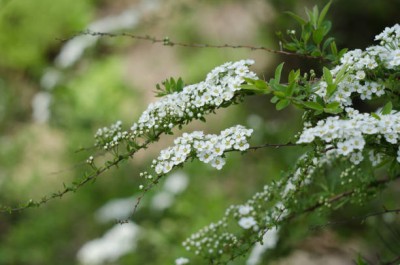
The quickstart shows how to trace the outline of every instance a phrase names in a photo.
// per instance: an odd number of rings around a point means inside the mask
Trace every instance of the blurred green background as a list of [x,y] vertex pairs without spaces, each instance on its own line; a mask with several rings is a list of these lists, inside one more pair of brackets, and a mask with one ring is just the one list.
[[[219,44],[248,44],[279,49],[275,32],[296,26],[283,12],[290,10],[302,14],[305,6],[324,5],[326,1],[264,0],[237,1],[233,0],[206,1],[87,0],[74,1],[62,0],[0,0],[0,196],[2,205],[14,205],[31,198],[37,199],[80,177],[88,169],[84,162],[91,153],[86,151],[77,152],[78,148],[91,146],[97,129],[121,119],[128,128],[154,98],[154,85],[169,77],[182,77],[187,84],[200,82],[211,69],[227,61],[250,58],[255,59],[254,71],[268,79],[277,64],[285,60],[285,68],[299,67],[305,70],[315,66],[314,62],[298,58],[278,56],[264,52],[239,49],[205,49],[170,47],[127,38],[96,38],[87,36],[64,40],[85,29],[114,32],[127,31],[139,35],[148,35],[160,38],[167,36],[174,41]],[[162,184],[147,195],[132,221],[140,227],[137,244],[119,259],[97,264],[173,264],[176,257],[188,255],[180,244],[185,238],[205,225],[220,218],[227,207],[244,201],[294,163],[303,150],[297,149],[265,149],[243,155],[229,154],[226,167],[219,172],[197,162],[185,166],[183,170],[189,183],[186,189],[174,195],[170,206],[163,209],[154,207],[155,198],[164,192]],[[135,202],[132,196],[138,195],[139,172],[147,167],[160,149],[171,143],[172,137],[163,137],[161,142],[127,163],[102,175],[95,183],[40,208],[12,214],[0,214],[0,264],[83,264],[76,254],[86,242],[101,237],[116,224],[114,220],[100,222],[98,209],[112,199],[128,198],[128,212]],[[326,261],[332,264],[351,264],[360,253],[374,264],[380,259],[389,260],[400,253],[400,229],[398,216],[393,218],[374,217],[364,224],[349,224],[314,230],[298,221],[282,229],[276,249],[265,253],[261,264],[319,264]],[[244,104],[220,111],[209,118],[207,124],[195,122],[183,131],[198,129],[213,133],[236,124],[248,125],[256,130],[251,144],[288,142],[301,129],[300,112],[290,109],[277,113],[268,98],[249,97]],[[364,48],[371,44],[374,36],[385,28],[398,22],[399,0],[384,1],[338,0],[333,2],[330,18],[333,22],[333,34],[341,47]],[[399,186],[384,193],[376,200],[362,208],[346,208],[329,218],[348,218],[381,209],[383,203],[395,206],[399,199]],[[246,264],[245,256],[231,264]],[[321,217],[315,217],[318,222],[329,221]],[[204,264],[199,260],[194,259],[192,264]]]

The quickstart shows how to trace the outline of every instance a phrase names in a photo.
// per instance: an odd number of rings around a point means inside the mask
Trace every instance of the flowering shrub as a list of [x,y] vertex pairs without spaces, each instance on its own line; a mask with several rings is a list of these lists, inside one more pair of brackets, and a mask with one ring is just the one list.
[[[379,45],[368,47],[365,51],[359,50],[336,52],[334,42],[330,42],[332,53],[323,55],[316,49],[309,52],[310,56],[318,56],[330,62],[330,69],[324,66],[321,78],[317,78],[313,72],[301,74],[299,69],[289,72],[288,83],[280,83],[283,64],[277,67],[274,78],[269,81],[260,80],[248,68],[253,62],[249,60],[223,64],[211,71],[204,82],[184,87],[173,80],[167,84],[161,100],[151,104],[129,131],[121,131],[121,123],[99,130],[96,135],[97,145],[107,150],[117,148],[123,140],[128,147],[139,146],[137,138],[155,139],[162,133],[170,134],[173,127],[181,127],[194,119],[202,119],[217,108],[239,103],[243,97],[254,94],[271,95],[278,111],[292,104],[304,110],[303,120],[304,129],[298,136],[296,144],[312,146],[311,150],[307,151],[284,177],[266,186],[249,200],[241,205],[229,207],[222,219],[207,226],[189,237],[183,244],[186,250],[203,257],[211,263],[224,264],[247,252],[258,242],[269,242],[265,236],[269,230],[279,235],[279,227],[302,213],[323,209],[328,210],[341,203],[361,203],[375,194],[380,186],[398,177],[400,154],[398,143],[400,131],[400,116],[397,110],[398,102],[400,58],[400,25],[395,25],[376,36]],[[247,141],[253,131],[238,125],[223,131],[218,135],[209,135],[199,132],[186,133],[174,140],[174,145],[163,150],[152,165],[153,172],[141,172],[148,183],[139,187],[147,192],[161,177],[190,159],[197,159],[219,170],[225,163],[225,153],[233,151],[245,151],[250,148]],[[328,192],[314,192],[322,172],[336,162],[346,166],[340,174],[341,184]],[[380,98],[387,102],[374,112],[362,114],[352,100],[371,101]],[[378,180],[373,173],[366,176],[363,172],[373,172],[379,168],[388,168],[388,178]],[[190,259],[182,257],[176,260],[176,264],[188,264]],[[313,38],[317,48],[322,40]],[[317,18],[309,14],[310,23]],[[319,29],[317,24],[312,34],[316,34]],[[295,32],[291,31],[287,33],[294,38]],[[312,199],[307,198],[313,193]]]
[[[75,190],[110,168],[131,157],[140,150],[159,140],[161,134],[173,134],[173,127],[181,128],[194,120],[205,120],[205,116],[214,112],[218,109],[241,103],[244,98],[250,95],[271,96],[271,101],[279,111],[291,105],[303,110],[303,129],[296,137],[296,142],[287,144],[307,147],[304,153],[291,168],[276,181],[269,183],[245,203],[229,207],[221,219],[205,227],[187,238],[183,243],[184,249],[202,257],[211,264],[225,264],[248,252],[259,243],[267,243],[269,234],[277,242],[280,227],[306,213],[317,211],[325,214],[346,204],[360,204],[377,195],[380,188],[391,181],[400,178],[400,149],[398,144],[400,133],[399,93],[400,89],[400,24],[387,28],[374,39],[380,43],[363,50],[338,50],[332,37],[327,37],[332,24],[324,18],[329,8],[330,3],[319,12],[317,7],[307,13],[307,20],[291,13],[301,26],[300,37],[296,36],[296,30],[288,30],[289,41],[280,34],[283,49],[298,55],[318,59],[326,63],[324,68],[304,73],[297,69],[290,71],[286,82],[281,82],[283,63],[276,68],[274,77],[267,81],[257,77],[249,68],[255,62],[248,60],[225,63],[211,71],[201,83],[186,86],[182,80],[171,79],[164,82],[163,87],[157,86],[159,100],[150,104],[137,121],[128,129],[124,129],[121,122],[99,129],[95,135],[95,146],[99,151],[111,153],[113,158],[100,166],[96,154],[91,155],[86,162],[92,167],[92,172],[76,183],[60,192],[36,202],[32,201],[13,209],[4,206],[4,210],[17,210],[41,204]],[[161,179],[175,168],[183,166],[186,161],[197,159],[219,170],[225,165],[228,152],[242,152],[267,146],[250,146],[249,141],[253,131],[238,125],[222,131],[217,135],[197,131],[183,134],[174,140],[174,145],[160,151],[159,155],[153,162],[149,170],[139,174],[145,181],[138,187],[144,194],[159,183]],[[361,112],[355,100],[380,105],[375,111]],[[190,258],[181,257],[176,259],[176,264],[190,264]],[[326,170],[335,167],[338,172],[335,176],[327,176]],[[386,177],[376,174],[378,170],[385,173]]]

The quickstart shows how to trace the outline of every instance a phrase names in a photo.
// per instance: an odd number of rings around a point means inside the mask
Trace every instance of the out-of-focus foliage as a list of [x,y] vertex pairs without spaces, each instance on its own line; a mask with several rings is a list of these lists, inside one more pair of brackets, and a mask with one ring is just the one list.
[[50,62],[51,56],[57,53],[60,42],[55,40],[61,36],[69,35],[81,30],[91,20],[93,11],[91,0],[85,0],[72,2],[67,0],[62,0],[55,2],[50,0],[28,1],[11,1],[4,6],[0,11],[0,58],[1,56],[0,66],[12,69],[23,69],[34,74],[40,74],[40,68]]

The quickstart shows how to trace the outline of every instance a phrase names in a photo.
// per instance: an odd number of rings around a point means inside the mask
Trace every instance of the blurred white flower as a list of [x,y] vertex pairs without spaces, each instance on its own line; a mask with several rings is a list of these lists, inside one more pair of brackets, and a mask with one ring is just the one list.
[[187,188],[188,184],[188,176],[182,171],[176,171],[168,176],[165,181],[164,186],[164,190],[173,194],[178,194],[182,192]]
[[49,120],[50,116],[50,106],[51,100],[52,98],[50,93],[46,92],[38,92],[34,97],[31,104],[32,104],[32,111],[33,109],[32,117],[33,115],[33,120],[38,123],[45,123]]
[[175,263],[177,265],[182,265],[187,264],[189,263],[189,259],[182,257],[181,257],[177,259],[176,258]]
[[101,223],[105,223],[110,221],[121,220],[127,219],[129,217],[130,213],[133,209],[134,204],[135,206],[136,198],[134,197],[130,197],[126,198],[114,199],[108,202],[99,209],[97,211],[95,215],[96,220],[100,222]]
[[116,261],[122,256],[134,250],[135,249],[138,236],[140,229],[136,224],[132,223],[126,223],[121,225],[119,224],[113,227],[102,237],[88,242],[83,245],[77,254],[77,258],[79,262],[85,265],[98,265]]
[[238,221],[240,222],[238,222],[241,227],[245,229],[248,229],[256,225],[257,224],[254,218],[252,217],[243,217]]
[[174,195],[168,192],[164,191],[157,193],[153,198],[152,197],[151,206],[153,209],[161,211],[166,209],[170,207],[173,203],[175,199],[174,200]]
[[279,235],[278,232],[280,231],[275,228],[271,228],[265,233],[263,237],[262,244],[258,243],[254,246],[247,260],[246,265],[255,265],[260,264],[261,258],[263,254],[266,250],[271,249],[275,247],[278,240]]

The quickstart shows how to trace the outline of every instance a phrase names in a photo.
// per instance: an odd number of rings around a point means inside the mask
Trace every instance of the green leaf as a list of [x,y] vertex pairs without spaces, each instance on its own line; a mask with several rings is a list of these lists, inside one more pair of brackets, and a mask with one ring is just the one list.
[[317,28],[317,20],[318,22],[319,12],[318,7],[316,4],[313,8],[313,12],[311,21],[315,29]]
[[283,99],[276,104],[276,108],[277,110],[281,110],[285,108],[290,104],[290,100],[286,99]]
[[324,32],[323,33],[324,36],[328,34],[331,29],[332,25],[333,24],[329,21],[324,21],[321,26],[321,28],[322,28]]
[[325,108],[330,109],[334,109],[340,107],[340,103],[338,102],[334,102],[327,104],[325,107]]
[[343,65],[336,75],[335,84],[337,84],[341,82],[343,80],[348,76],[348,73],[346,73],[348,67],[347,65]]
[[297,71],[292,70],[290,71],[289,76],[288,78],[289,84],[295,83],[298,79],[300,76],[300,69],[296,70]]
[[275,96],[274,95],[271,99],[271,103],[275,104],[276,103],[279,101],[279,97]]
[[316,102],[310,101],[308,102],[304,102],[303,105],[308,108],[310,109],[322,111],[324,109],[323,106]]
[[305,25],[307,22],[302,18],[296,14],[292,12],[288,11],[285,11],[287,12],[283,12],[289,15],[294,19],[301,25]]
[[291,83],[291,84],[287,86],[286,93],[287,96],[290,97],[293,95],[294,89],[295,87],[295,83]]
[[330,45],[331,50],[332,54],[337,55],[338,54],[337,47],[335,42],[332,42]]
[[319,28],[313,32],[313,38],[314,44],[315,42],[318,46],[321,43],[325,35],[325,30],[323,28]]
[[182,91],[184,87],[184,83],[182,79],[183,78],[179,78],[176,84],[176,91],[180,92],[181,91]]
[[280,83],[281,75],[284,63],[284,62],[280,64],[279,64],[275,71],[275,77],[274,75],[275,83],[279,84]]
[[321,11],[320,15],[319,16],[317,24],[319,28],[320,26],[324,20],[326,15],[329,10],[330,6],[332,2],[333,1],[329,1],[323,8]]
[[312,28],[311,24],[306,24],[303,29],[302,32],[301,37],[305,44],[307,42],[312,34]]
[[331,73],[329,69],[325,67],[323,67],[323,76],[325,80],[328,85],[331,84],[333,84],[333,78]]
[[393,106],[392,102],[390,100],[383,108],[381,113],[384,115],[390,114],[392,110]]
[[324,43],[322,49],[322,51],[326,50],[326,49],[334,40],[334,38],[332,37],[328,38],[327,38]]
[[265,90],[270,89],[270,88],[266,82],[262,80],[255,80],[254,84],[255,86],[256,87],[261,90]]
[[342,109],[338,107],[333,108],[333,107],[331,108],[325,108],[324,109],[323,108],[324,112],[332,114],[337,114],[343,112],[343,109]]
[[334,84],[329,84],[327,87],[327,94],[328,98],[332,96],[336,90],[337,88],[338,87]]
[[342,48],[344,49],[341,49],[338,55],[339,59],[340,58],[349,50],[346,48]]
[[378,120],[381,120],[380,116],[373,112],[372,111],[371,116]]
[[273,93],[276,97],[281,98],[281,99],[286,98],[286,93],[285,93],[281,91],[274,91]]

